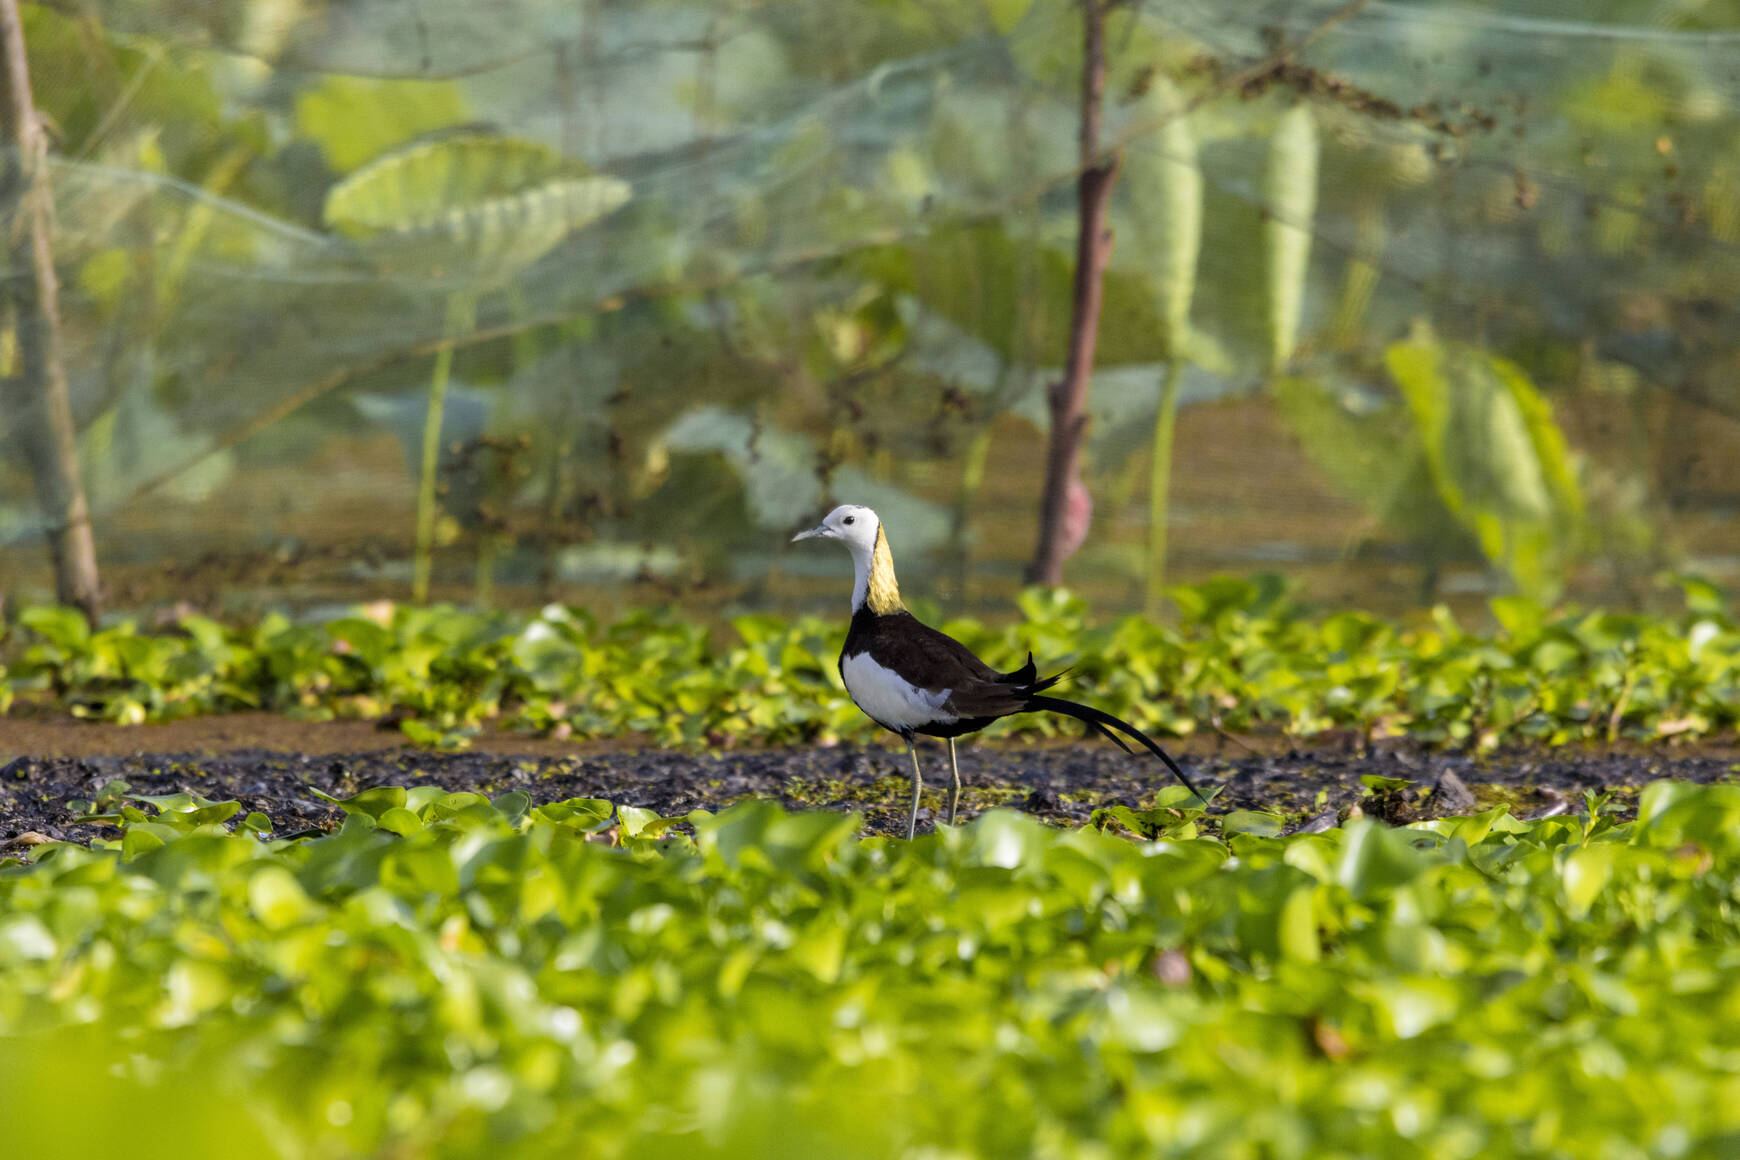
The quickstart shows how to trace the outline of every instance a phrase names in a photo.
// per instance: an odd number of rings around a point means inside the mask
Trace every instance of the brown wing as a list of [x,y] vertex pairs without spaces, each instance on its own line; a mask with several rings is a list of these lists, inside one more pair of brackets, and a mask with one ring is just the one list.
[[[998,717],[1021,710],[1032,690],[1028,683],[1015,684],[974,655],[964,644],[906,614],[900,617],[882,617],[867,642],[869,655],[879,663],[902,674],[917,687],[929,691],[952,690],[945,709],[963,718]],[[1024,670],[1015,670],[1014,676],[1025,676]]]

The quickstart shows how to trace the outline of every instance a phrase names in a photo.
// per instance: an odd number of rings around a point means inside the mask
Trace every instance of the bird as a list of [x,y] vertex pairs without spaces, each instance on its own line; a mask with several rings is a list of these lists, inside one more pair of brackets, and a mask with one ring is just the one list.
[[1057,712],[1081,720],[1132,754],[1118,730],[1154,754],[1205,806],[1207,801],[1175,762],[1156,742],[1132,725],[1098,708],[1045,694],[1063,678],[1063,672],[1040,679],[1030,651],[1023,666],[1004,673],[991,668],[960,642],[915,618],[902,604],[887,536],[876,512],[862,505],[838,505],[816,526],[793,535],[791,543],[814,538],[837,540],[849,550],[854,566],[851,622],[838,662],[841,677],[854,703],[879,726],[903,738],[911,761],[913,793],[907,828],[907,839],[915,838],[923,780],[914,739],[921,734],[948,740],[951,778],[946,822],[954,825],[961,788],[955,740],[1012,714],[1040,711]]

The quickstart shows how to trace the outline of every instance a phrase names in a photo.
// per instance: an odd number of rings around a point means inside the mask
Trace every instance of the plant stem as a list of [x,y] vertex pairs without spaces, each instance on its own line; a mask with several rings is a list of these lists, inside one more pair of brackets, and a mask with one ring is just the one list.
[[1605,736],[1607,744],[1612,745],[1618,740],[1623,719],[1637,685],[1637,669],[1628,663],[1624,676],[1622,688],[1613,706],[1608,718]]
[[490,609],[493,599],[493,572],[497,549],[498,538],[494,533],[484,532],[480,539],[475,586],[474,602],[479,609]]
[[1163,599],[1169,516],[1169,487],[1177,405],[1183,360],[1175,355],[1168,363],[1158,401],[1153,440],[1149,494],[1147,566],[1145,576],[1145,613],[1152,620],[1159,616]]
[[956,546],[956,599],[959,607],[966,608],[970,557],[968,542],[968,526],[978,493],[982,485],[993,437],[994,417],[987,420],[974,434],[963,457],[961,475],[951,527],[951,540]]
[[1342,292],[1327,328],[1331,347],[1338,350],[1354,350],[1358,348],[1359,331],[1379,279],[1378,261],[1385,245],[1385,226],[1381,193],[1366,190],[1355,203],[1355,241],[1352,255],[1347,265]]
[[44,520],[59,602],[80,609],[94,626],[100,612],[101,591],[88,503],[79,472],[75,432],[62,349],[57,277],[51,240],[52,208],[46,173],[47,137],[34,106],[21,13],[16,0],[0,0],[0,65],[5,75],[0,87],[0,130],[15,152],[0,172],[0,205],[10,216],[9,296],[15,304],[16,365],[2,403],[15,416],[21,444],[30,465]]
[[511,330],[509,337],[512,370],[516,373],[525,371],[539,360],[541,347],[537,324],[533,319],[523,287],[517,281],[507,284],[504,293]]
[[[428,600],[433,543],[437,511],[436,496],[441,434],[444,416],[445,396],[449,381],[454,348],[446,345],[437,353],[431,378],[423,439],[418,500],[412,595],[413,602],[421,604]],[[450,338],[470,328],[475,320],[475,297],[464,291],[454,291],[448,296],[443,336]]]

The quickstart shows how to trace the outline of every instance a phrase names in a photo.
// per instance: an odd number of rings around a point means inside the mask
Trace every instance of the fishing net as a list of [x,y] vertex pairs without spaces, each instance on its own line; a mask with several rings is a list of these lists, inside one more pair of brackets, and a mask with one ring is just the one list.
[[[1080,7],[1057,0],[727,3],[95,0],[23,7],[37,103],[50,126],[62,325],[80,461],[111,597],[121,603],[304,604],[409,594],[425,577],[435,597],[529,602],[559,595],[780,607],[839,597],[838,560],[785,547],[789,532],[840,500],[882,511],[908,588],[963,610],[1004,606],[1034,548],[1049,385],[1060,377],[1070,326],[1082,44]],[[1740,13],[1732,3],[1167,3],[1120,4],[1108,14],[1104,140],[1121,154],[1084,468],[1092,520],[1065,577],[1103,608],[1154,606],[1162,586],[1221,572],[1284,571],[1316,600],[1386,609],[1507,593],[1619,603],[1649,601],[1661,572],[1740,573],[1740,398],[1734,390],[1740,278]],[[0,588],[23,600],[48,595],[43,524],[13,416],[0,415]]]

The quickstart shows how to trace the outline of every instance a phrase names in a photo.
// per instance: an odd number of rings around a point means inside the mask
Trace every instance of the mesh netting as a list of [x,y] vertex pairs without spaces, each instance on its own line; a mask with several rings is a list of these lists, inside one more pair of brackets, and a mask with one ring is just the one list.
[[[583,590],[766,604],[839,597],[838,560],[785,549],[788,533],[834,501],[868,502],[884,514],[908,588],[966,608],[1006,597],[1035,541],[1047,385],[1059,378],[1069,325],[1081,56],[1080,10],[1059,0],[721,4],[412,0],[199,4],[130,0],[24,8],[37,100],[54,131],[55,242],[74,416],[109,589],[120,601],[316,601],[409,591],[428,408],[440,400],[434,594],[531,600]],[[1740,573],[1740,397],[1735,391],[1740,222],[1740,15],[1730,3],[1247,3],[1171,2],[1118,6],[1108,19],[1107,137],[1123,149],[1085,468],[1094,522],[1066,575],[1105,607],[1138,604],[1159,579],[1151,526],[1167,527],[1166,580],[1279,567],[1320,599],[1388,608],[1509,591],[1617,602],[1644,600],[1662,568]],[[0,415],[0,575],[23,597],[47,593],[40,511],[8,417]],[[1156,419],[1169,386],[1179,402],[1168,497],[1152,495]]]

